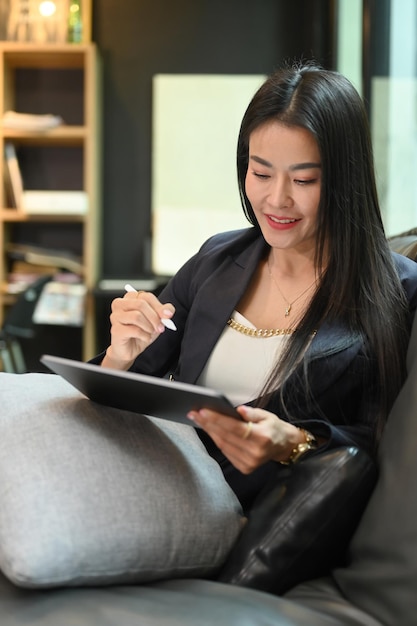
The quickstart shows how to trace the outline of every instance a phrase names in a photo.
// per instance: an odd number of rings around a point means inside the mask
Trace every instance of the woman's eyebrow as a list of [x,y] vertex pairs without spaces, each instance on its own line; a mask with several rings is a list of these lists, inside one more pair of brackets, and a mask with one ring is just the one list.
[[271,162],[270,164],[270,162],[255,155],[251,155],[250,158],[250,160],[252,160],[258,163],[267,167],[273,167]]
[[[321,168],[321,164],[318,162],[306,162],[304,163],[294,164],[288,167],[290,171],[294,171],[306,169]],[[264,166],[272,168],[274,166],[270,162],[260,157],[255,155],[251,155],[249,159]]]
[[301,163],[292,165],[288,168],[292,171],[306,169],[320,168],[321,170],[321,165],[320,163],[310,162],[304,162],[306,163]]

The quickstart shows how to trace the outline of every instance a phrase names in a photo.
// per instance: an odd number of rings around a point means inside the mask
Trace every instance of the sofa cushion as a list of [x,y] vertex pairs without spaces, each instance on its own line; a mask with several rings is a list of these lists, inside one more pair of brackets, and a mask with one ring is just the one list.
[[52,589],[48,591],[18,588],[10,583],[0,573],[0,598],[1,626],[207,626],[336,626],[381,626],[373,622],[369,623],[359,612],[349,613],[349,618],[345,623],[346,604],[341,600],[325,602],[311,610],[295,603],[257,591],[200,579],[181,579],[153,583],[148,585],[112,586]]
[[192,427],[101,406],[88,400],[55,374],[2,374],[0,380],[2,411],[0,422],[0,570],[17,585],[31,587],[104,584],[119,582],[138,582],[177,577],[209,576],[221,566],[239,533],[244,519],[237,499],[225,481],[217,463],[211,459]]
[[[377,620],[350,602],[343,594],[332,577],[328,576],[307,581],[300,584],[293,588],[287,593],[283,597],[300,607],[306,608],[330,619],[332,626],[385,626],[381,621]],[[300,626],[310,625],[310,622],[300,623]],[[323,617],[323,626],[326,623]]]
[[415,319],[408,352],[408,377],[391,411],[380,447],[380,474],[379,479],[351,545],[349,567],[335,571],[335,581],[349,600],[378,619],[387,626],[408,626],[416,622],[417,610],[417,490],[416,485],[417,461],[417,321]]

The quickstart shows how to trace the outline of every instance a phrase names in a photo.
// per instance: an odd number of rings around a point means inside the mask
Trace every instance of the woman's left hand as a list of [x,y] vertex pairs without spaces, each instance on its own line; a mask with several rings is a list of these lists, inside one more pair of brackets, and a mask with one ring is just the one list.
[[235,467],[244,474],[249,474],[268,461],[282,461],[287,459],[296,445],[305,440],[303,435],[299,428],[279,418],[274,414],[265,410],[242,405],[236,408],[243,421],[206,409],[189,412],[188,417],[205,431],[213,440],[216,445]]

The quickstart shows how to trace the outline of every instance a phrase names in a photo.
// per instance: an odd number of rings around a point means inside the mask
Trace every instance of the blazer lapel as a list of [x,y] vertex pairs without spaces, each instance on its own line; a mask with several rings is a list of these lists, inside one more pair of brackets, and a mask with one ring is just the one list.
[[265,243],[263,239],[259,238],[245,250],[234,257],[230,256],[206,280],[197,293],[189,317],[183,341],[183,353],[187,355],[186,360],[180,360],[181,380],[188,382],[195,383],[204,367],[216,342],[226,326],[228,320],[247,288],[258,265],[259,261],[265,253]]
[[328,357],[335,353],[340,352],[351,347],[355,344],[362,345],[363,339],[359,332],[349,330],[346,325],[337,321],[330,323],[324,323],[318,331],[313,340],[309,349],[309,356],[311,360],[317,358]]

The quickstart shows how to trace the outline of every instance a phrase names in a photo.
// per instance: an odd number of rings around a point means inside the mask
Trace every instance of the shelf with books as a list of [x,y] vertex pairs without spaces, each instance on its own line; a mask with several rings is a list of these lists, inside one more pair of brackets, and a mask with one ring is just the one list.
[[[0,285],[0,326],[6,309],[13,301],[8,276],[12,271],[12,265],[8,251],[13,244],[54,248],[61,245],[61,251],[79,254],[82,266],[82,279],[86,289],[86,313],[83,328],[83,358],[89,358],[95,353],[94,308],[93,292],[99,275],[98,248],[100,232],[100,183],[99,160],[100,146],[99,83],[98,54],[94,44],[39,44],[8,42],[0,42],[0,154],[4,155],[6,146],[14,146],[23,186],[20,202],[10,201],[4,184],[0,185]],[[4,156],[0,160],[0,180],[5,180],[7,162]],[[51,127],[41,126],[51,117]]]

